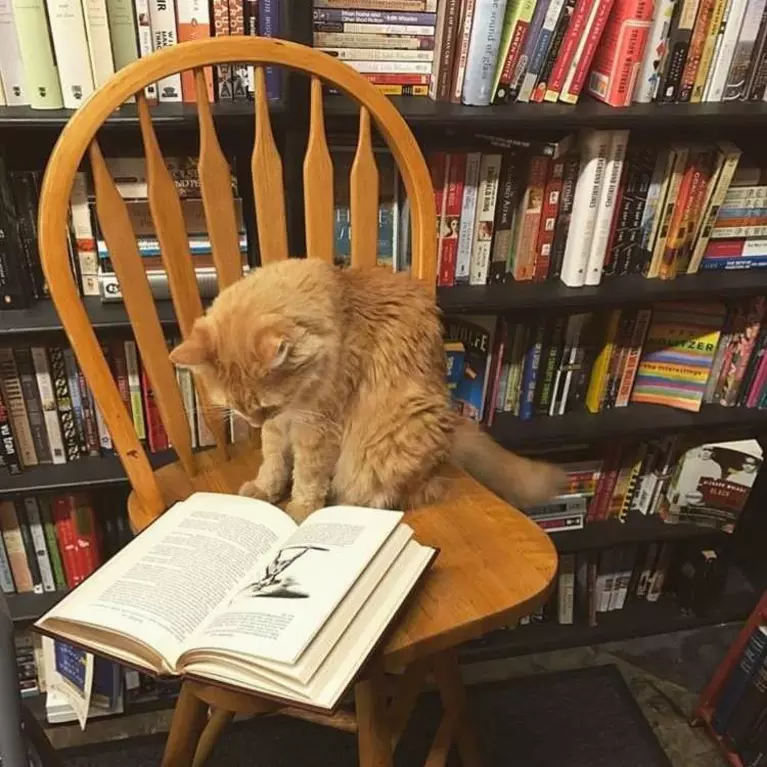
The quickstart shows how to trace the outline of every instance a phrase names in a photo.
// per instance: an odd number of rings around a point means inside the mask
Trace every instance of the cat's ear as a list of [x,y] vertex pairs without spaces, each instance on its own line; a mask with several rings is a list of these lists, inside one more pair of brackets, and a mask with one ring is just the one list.
[[188,338],[170,352],[170,359],[173,364],[182,368],[198,368],[213,361],[213,346],[208,327],[198,320],[195,324]]
[[263,334],[259,347],[259,351],[262,363],[267,367],[271,369],[276,369],[283,365],[287,358],[290,352],[290,341],[282,334],[275,330],[271,330]]

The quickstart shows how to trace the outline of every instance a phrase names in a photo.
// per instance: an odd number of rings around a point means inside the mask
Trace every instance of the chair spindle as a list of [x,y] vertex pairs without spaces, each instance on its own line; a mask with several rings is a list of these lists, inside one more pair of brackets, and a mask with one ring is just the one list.
[[274,140],[270,119],[264,68],[257,65],[255,72],[255,139],[251,162],[261,262],[263,264],[288,258],[288,249],[282,162]]
[[334,242],[334,208],[333,165],[326,137],[324,122],[322,83],[319,78],[313,77],[311,84],[310,130],[303,168],[305,221],[307,256],[311,258],[319,258],[329,263],[333,263]]
[[358,143],[350,174],[351,257],[352,267],[367,269],[375,267],[377,260],[378,226],[379,175],[372,147],[370,114],[366,108],[361,107],[360,112]]
[[155,392],[159,411],[169,437],[186,471],[193,475],[194,465],[189,428],[174,370],[168,356],[166,343],[127,208],[113,180],[96,140],[90,143],[89,152],[94,181],[97,215],[110,257],[119,282],[124,302],[142,358],[143,363]]
[[203,70],[199,69],[195,71],[196,95],[200,136],[200,150],[198,168],[203,202],[209,235],[211,242],[219,289],[224,289],[242,277],[242,260],[232,185],[230,166],[222,151],[217,137],[208,99],[207,87]]

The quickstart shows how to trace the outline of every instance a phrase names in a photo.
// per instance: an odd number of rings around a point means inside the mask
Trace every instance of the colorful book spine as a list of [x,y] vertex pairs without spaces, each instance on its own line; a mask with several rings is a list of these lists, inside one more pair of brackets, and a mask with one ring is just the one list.
[[47,499],[43,498],[38,500],[38,504],[40,511],[41,520],[43,525],[47,546],[47,550],[51,561],[51,565],[57,590],[65,590],[67,586],[66,576],[64,572],[62,559],[60,554],[55,525],[53,519],[51,510]]
[[527,69],[523,76],[517,97],[519,102],[529,102],[532,96],[545,62],[554,34],[565,4],[564,0],[551,0],[546,11],[540,31],[531,55]]
[[474,12],[476,0],[462,0],[461,15],[458,27],[457,44],[451,84],[450,101],[454,103],[460,103],[462,94],[466,67],[468,60],[468,52],[470,43]]
[[544,2],[544,0],[520,0],[520,2],[506,4],[511,11],[511,15],[507,23],[509,31],[509,38],[503,63],[497,76],[498,81],[495,88],[494,102],[504,102],[510,100],[511,94],[511,84],[517,69],[517,65],[527,40],[530,26],[538,2]]
[[45,0],[12,0],[13,11],[24,74],[24,87],[31,107],[37,109],[59,109],[64,107],[64,103],[49,29],[45,4]]
[[615,0],[596,53],[588,84],[588,91],[597,98],[612,106],[619,107],[630,105],[642,62],[652,22],[653,10],[653,0]]
[[[133,0],[137,30],[138,53],[140,57],[145,57],[151,54],[153,50],[153,36],[150,15],[149,0]],[[145,88],[145,97],[151,103],[157,102],[158,98],[158,83],[150,83]]]
[[527,351],[523,371],[520,394],[521,398],[519,417],[523,420],[528,420],[532,418],[534,413],[534,401],[537,381],[540,365],[543,340],[546,328],[546,324],[542,322],[537,326],[533,340]]
[[61,426],[61,430],[67,461],[75,460],[80,457],[80,447],[72,401],[69,390],[62,347],[55,346],[49,348],[49,354],[51,377]]
[[471,264],[475,217],[482,156],[479,152],[471,152],[467,154],[466,167],[466,172],[463,193],[460,221],[455,280],[456,283],[468,283],[470,278],[470,268]]
[[637,103],[650,103],[655,100],[660,82],[663,62],[667,53],[670,28],[677,0],[658,0],[654,9],[652,24],[650,28],[640,71],[634,88],[633,101]]
[[698,10],[699,0],[677,0],[680,4],[676,17],[673,19],[669,35],[667,59],[664,76],[658,94],[658,101],[663,102],[675,102],[678,98],[680,87]]
[[[203,0],[177,0],[178,30],[179,43],[194,40],[205,39],[211,37],[210,13],[208,3]],[[192,70],[185,70],[181,75],[181,89],[183,101],[189,103],[194,103],[196,99],[196,92],[194,74]],[[214,101],[213,73],[211,67],[205,67],[204,72],[208,101]]]
[[575,193],[580,163],[580,159],[576,153],[572,153],[566,157],[563,175],[563,181],[559,211],[556,221],[552,249],[551,260],[548,277],[556,279],[560,278],[572,216],[575,197]]
[[706,40],[712,20],[716,0],[700,0],[698,11],[690,40],[688,51],[680,81],[679,92],[677,98],[679,102],[690,102],[701,61]]
[[[279,18],[280,14],[280,0],[259,0],[259,35],[268,38],[275,38],[280,36]],[[266,66],[265,73],[267,96],[269,100],[275,100],[282,97],[282,75],[279,67]],[[434,28],[430,27],[432,34]]]
[[146,440],[147,436],[141,396],[141,378],[139,358],[135,341],[125,341],[124,345],[125,365],[130,407],[137,436],[142,441]]
[[458,242],[464,183],[466,172],[466,155],[462,153],[451,153],[445,191],[443,198],[443,206],[440,224],[442,228],[440,239],[438,285],[443,286],[452,286],[455,280]]
[[540,73],[530,98],[534,103],[540,103],[544,101],[549,90],[552,77],[569,29],[573,20],[577,0],[566,0],[553,32],[550,45]]
[[482,158],[478,191],[477,207],[474,225],[474,231],[472,252],[470,264],[470,285],[484,285],[487,281],[491,253],[492,235],[499,179],[503,157],[499,154],[485,154]]
[[32,574],[29,567],[26,551],[15,506],[13,501],[0,501],[0,529],[7,554],[17,593],[32,593],[34,589]]
[[[169,0],[148,0],[152,40],[152,50],[155,51],[175,45],[178,41],[177,32],[175,4]],[[181,85],[181,76],[179,72],[160,79],[157,83],[157,96],[160,102],[179,102],[183,100]]]
[[564,180],[565,161],[562,157],[550,162],[550,169],[543,200],[543,205],[537,239],[535,259],[533,271],[533,281],[543,281],[548,277],[551,264],[551,254],[554,241],[556,224],[559,213],[561,196]]
[[547,172],[550,160],[547,156],[537,155],[531,159],[527,186],[520,206],[517,230],[514,246],[514,255],[511,273],[515,281],[525,281],[532,280],[534,276],[537,240],[543,208]]
[[37,500],[33,497],[26,497],[23,501],[24,508],[36,559],[40,572],[44,592],[52,592],[56,590],[56,585],[51,560],[49,556],[43,525]]
[[652,311],[648,309],[642,309],[637,312],[626,356],[625,361],[613,407],[624,407],[628,405],[638,369],[640,358],[652,315]]
[[521,160],[515,152],[507,152],[503,156],[495,218],[489,278],[490,283],[501,283],[505,281],[507,272],[507,265],[513,242],[514,227],[520,187],[520,178]]
[[22,469],[22,465],[18,450],[11,426],[10,416],[8,412],[1,386],[0,389],[0,466],[4,466],[8,471],[10,475],[17,475],[21,473]]
[[493,94],[492,88],[494,75],[494,68],[498,53],[501,37],[501,32],[507,0],[476,0],[474,18],[461,97],[462,103],[475,106],[486,106],[490,104]]
[[38,460],[31,431],[24,394],[12,350],[8,348],[0,348],[0,383],[3,389],[6,405],[22,461],[26,468],[38,465]]
[[708,82],[715,53],[717,42],[723,29],[725,14],[730,4],[730,0],[715,0],[707,30],[706,31],[699,63],[690,99],[690,103],[699,103],[704,100],[705,87]]
[[45,423],[53,464],[59,464],[66,463],[67,457],[60,424],[54,388],[46,350],[44,347],[31,347],[31,352],[42,408],[45,418]]
[[732,0],[717,57],[711,75],[710,81],[706,90],[705,101],[710,102],[721,101],[728,76],[729,71],[737,44],[744,17],[748,6],[748,0]]
[[546,16],[548,8],[553,0],[538,0],[518,59],[512,75],[506,100],[511,101],[517,100],[523,82],[524,76],[530,65]]
[[79,447],[82,455],[88,455],[89,451],[88,440],[86,434],[86,416],[84,403],[81,394],[79,383],[79,373],[75,360],[74,353],[71,348],[65,348],[63,352],[64,363],[69,394],[71,400],[72,408]]
[[433,62],[428,94],[433,100],[444,101],[449,100],[453,64],[458,34],[458,25],[460,18],[460,0],[445,0],[439,6],[436,22],[434,49],[436,52]]

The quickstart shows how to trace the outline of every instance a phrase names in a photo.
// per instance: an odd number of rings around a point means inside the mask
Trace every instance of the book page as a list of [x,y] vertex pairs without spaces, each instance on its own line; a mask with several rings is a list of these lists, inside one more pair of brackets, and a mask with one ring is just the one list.
[[267,503],[238,496],[198,492],[169,510],[42,619],[38,624],[44,629],[65,621],[121,634],[155,651],[165,661],[163,671],[172,672],[182,645],[260,562],[270,562],[283,542],[296,530],[296,525],[285,513]]
[[261,658],[286,663],[294,663],[321,628],[397,526],[403,515],[399,512],[352,507],[330,507],[311,514],[294,533],[285,540],[267,566],[259,568],[201,629],[187,645],[187,649],[216,649],[233,651],[248,657]]

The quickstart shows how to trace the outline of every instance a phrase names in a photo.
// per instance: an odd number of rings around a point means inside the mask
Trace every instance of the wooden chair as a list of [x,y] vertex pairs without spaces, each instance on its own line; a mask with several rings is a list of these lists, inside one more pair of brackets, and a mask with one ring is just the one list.
[[[304,162],[307,256],[332,260],[334,238],[332,165],[323,126],[322,80],[345,92],[360,105],[359,139],[351,174],[352,265],[368,268],[376,248],[378,174],[371,145],[371,119],[375,122],[397,163],[411,203],[412,276],[435,286],[435,210],[429,172],[414,136],[391,103],[349,67],[317,51],[287,42],[247,37],[226,37],[181,44],[141,59],[117,73],[80,108],[63,131],[49,161],[42,190],[39,221],[39,244],[50,292],[74,350],[108,426],[133,490],[128,504],[131,523],[139,531],[176,501],[200,490],[232,492],[255,474],[259,459],[258,440],[226,447],[221,423],[210,422],[218,441],[217,448],[194,454],[183,404],[125,206],[109,173],[96,138],[99,127],[128,98],[135,95],[148,172],[149,202],[171,288],[180,331],[185,337],[203,308],[196,286],[179,199],[162,157],[142,88],[182,69],[195,71],[200,138],[199,173],[204,205],[220,287],[225,287],[242,277],[229,167],[219,145],[205,89],[203,66],[244,61],[255,64],[255,138],[252,166],[260,252],[264,263],[288,257],[281,161],[273,138],[265,89],[264,64],[284,66],[311,76],[310,136]],[[282,713],[357,732],[361,766],[391,766],[393,753],[428,673],[433,674],[445,710],[427,764],[442,765],[454,740],[466,767],[477,767],[481,762],[469,725],[455,649],[458,644],[511,623],[538,607],[546,598],[556,570],[556,554],[547,536],[533,523],[463,473],[453,469],[450,496],[438,505],[409,512],[407,518],[419,541],[441,548],[441,556],[405,615],[355,687],[356,717],[343,712],[325,717],[296,708],[277,710],[272,702],[198,683],[183,685],[166,748],[164,765],[201,765],[234,713]],[[69,200],[75,173],[87,153],[94,178],[97,215],[123,292],[126,309],[170,439],[179,460],[154,472],[140,443],[90,323],[70,269],[67,228]],[[386,671],[400,671],[394,690]]]

